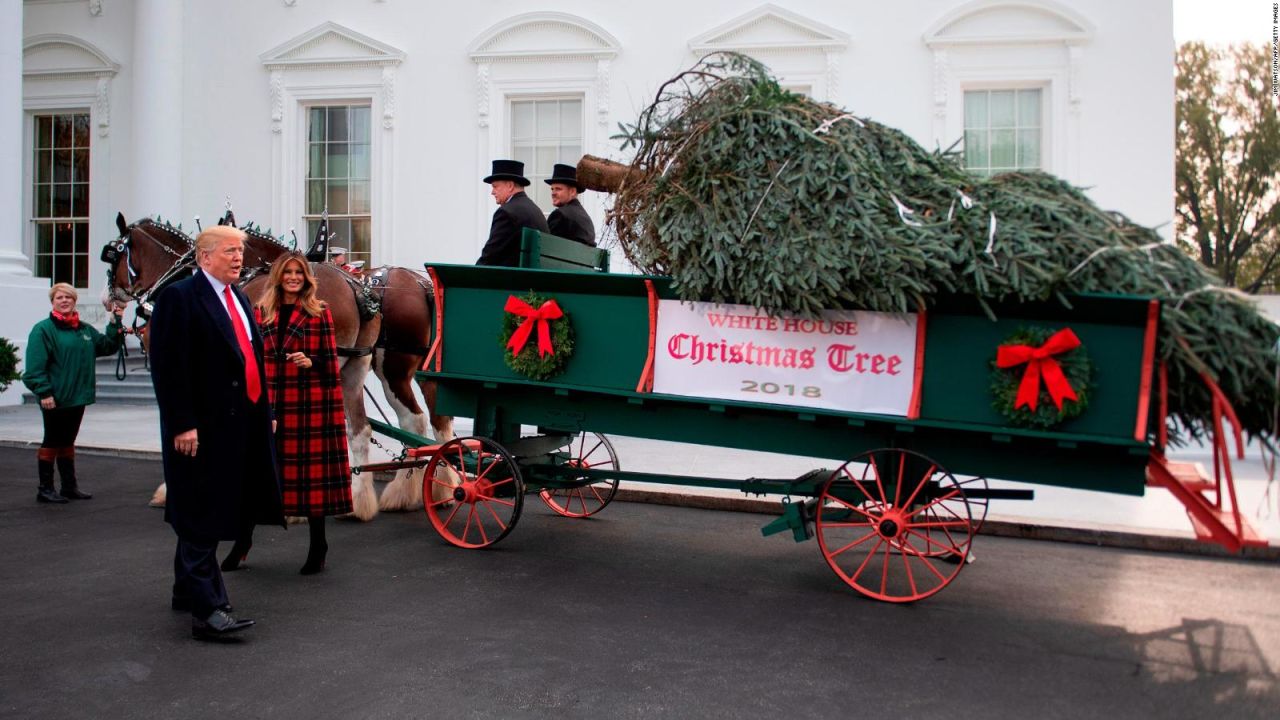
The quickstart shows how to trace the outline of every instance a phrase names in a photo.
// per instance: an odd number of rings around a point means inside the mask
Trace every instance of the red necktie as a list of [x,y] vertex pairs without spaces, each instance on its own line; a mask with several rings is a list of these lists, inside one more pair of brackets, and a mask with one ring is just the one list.
[[229,286],[224,286],[224,296],[240,349],[245,359],[245,378],[247,395],[251,402],[257,403],[261,393],[260,382],[255,354],[247,332],[239,313],[234,306],[234,300]]

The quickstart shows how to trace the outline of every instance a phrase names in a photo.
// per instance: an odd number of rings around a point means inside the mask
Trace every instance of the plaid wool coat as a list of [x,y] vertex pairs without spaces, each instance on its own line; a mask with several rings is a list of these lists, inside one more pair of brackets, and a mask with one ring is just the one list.
[[[278,455],[281,467],[284,513],[289,516],[317,517],[350,513],[352,509],[351,478],[341,384],[332,316],[327,306],[319,316],[312,317],[295,307],[288,323],[283,346],[279,344],[278,326],[280,316],[270,322],[264,322],[260,308],[255,311],[263,340],[267,386],[278,425],[276,435]],[[310,368],[301,368],[284,358],[292,352],[302,352],[313,362]]]

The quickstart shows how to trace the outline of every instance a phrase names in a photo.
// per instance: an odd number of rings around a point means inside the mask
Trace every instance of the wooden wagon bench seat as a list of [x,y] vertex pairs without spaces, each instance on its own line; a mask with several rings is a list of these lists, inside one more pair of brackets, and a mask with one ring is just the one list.
[[609,254],[607,250],[586,245],[577,241],[538,231],[531,228],[524,228],[522,232],[520,255],[520,267],[534,269],[571,270],[598,272],[609,272]]

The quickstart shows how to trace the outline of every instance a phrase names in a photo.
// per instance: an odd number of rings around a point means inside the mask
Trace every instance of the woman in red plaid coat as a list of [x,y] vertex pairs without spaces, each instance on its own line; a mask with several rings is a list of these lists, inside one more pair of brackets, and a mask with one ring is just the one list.
[[311,545],[301,573],[307,575],[322,571],[327,551],[325,516],[352,513],[351,481],[341,383],[332,316],[328,308],[317,298],[317,283],[303,254],[292,252],[276,260],[255,311],[264,342],[264,352],[268,390],[277,422],[276,441],[282,470],[284,515],[308,517]]

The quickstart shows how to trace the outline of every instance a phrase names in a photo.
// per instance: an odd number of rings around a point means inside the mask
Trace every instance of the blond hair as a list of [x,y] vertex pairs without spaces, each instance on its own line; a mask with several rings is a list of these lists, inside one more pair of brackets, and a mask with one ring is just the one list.
[[56,294],[61,291],[71,295],[73,299],[78,301],[78,292],[71,284],[64,282],[58,282],[51,286],[48,294],[50,302],[52,302]]
[[225,240],[238,239],[243,244],[247,239],[247,235],[242,231],[230,225],[212,226],[201,232],[196,239],[196,245],[199,251],[212,252]]
[[279,308],[283,303],[284,291],[282,285],[284,272],[291,263],[297,263],[304,277],[303,287],[297,301],[297,307],[310,316],[315,317],[322,313],[325,304],[317,298],[318,286],[305,255],[298,251],[291,251],[276,259],[272,264],[267,282],[258,300],[264,324],[275,320]]

